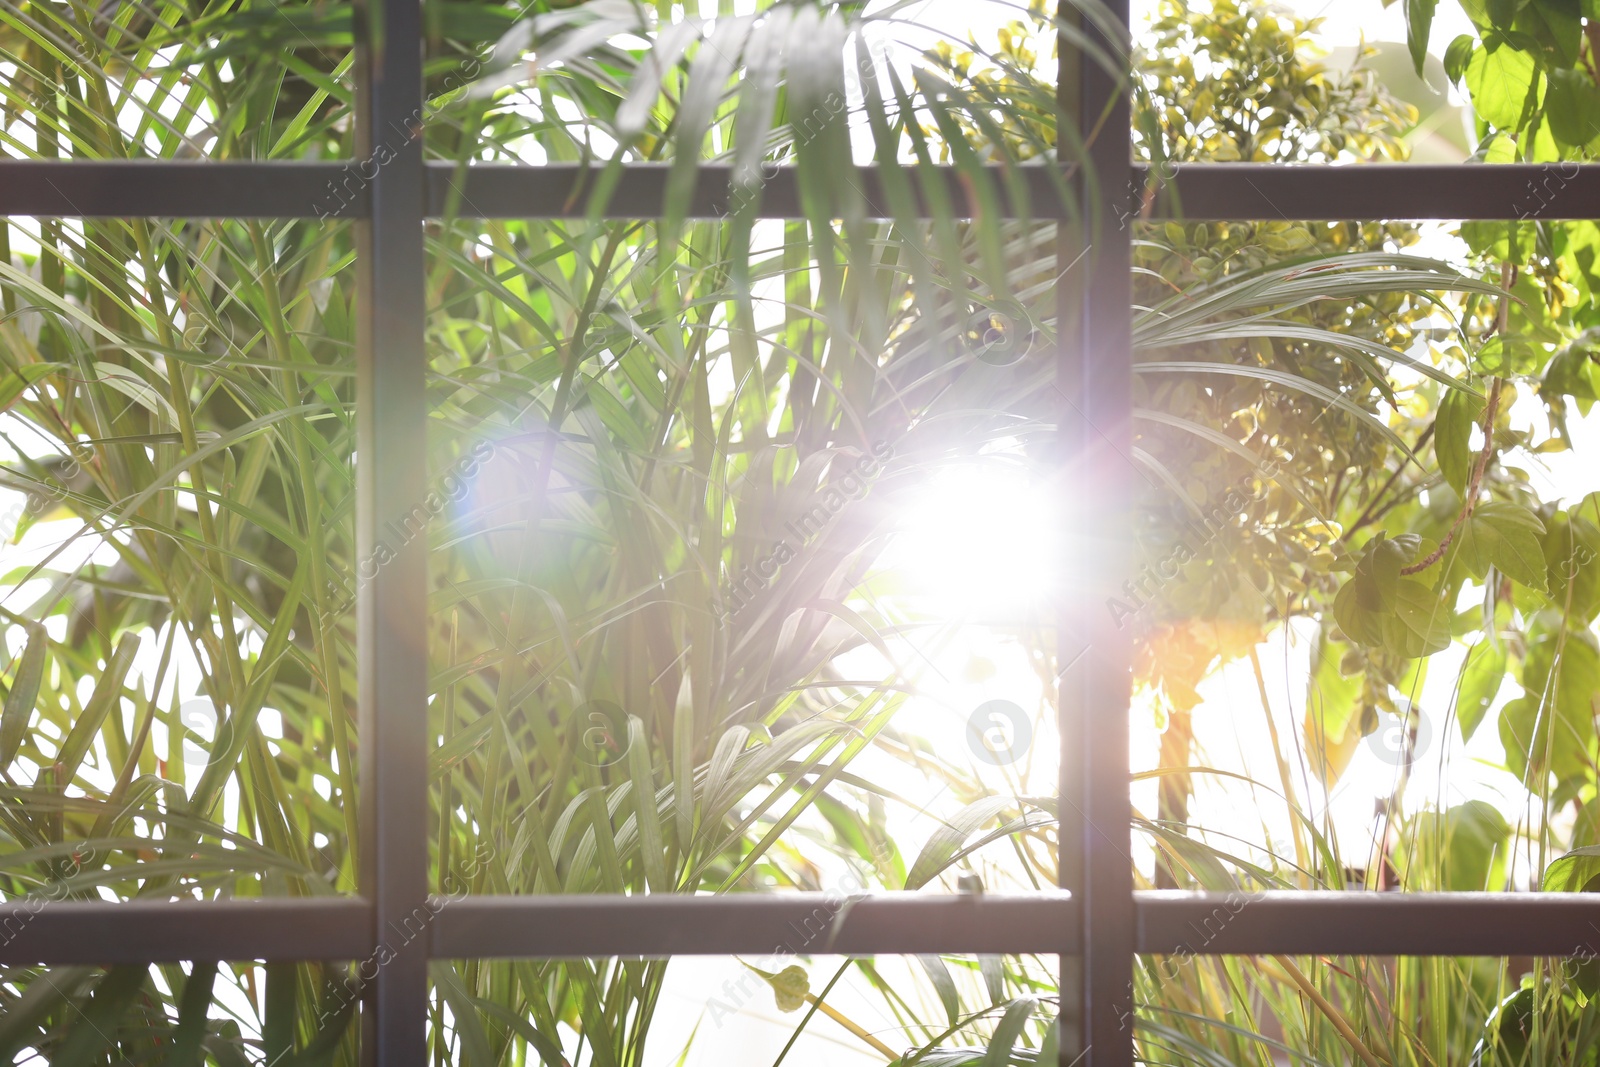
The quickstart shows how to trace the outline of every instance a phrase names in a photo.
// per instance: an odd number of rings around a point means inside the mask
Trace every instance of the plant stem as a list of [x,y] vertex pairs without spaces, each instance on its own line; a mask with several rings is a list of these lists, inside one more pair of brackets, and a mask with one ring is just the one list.
[[1497,377],[1493,379],[1482,425],[1484,440],[1460,509],[1449,531],[1434,550],[1422,560],[1399,570],[1401,575],[1412,575],[1430,567],[1441,559],[1464,523],[1470,516],[1481,488],[1481,483],[1493,450],[1493,428],[1498,409],[1503,383],[1503,378]]
[[1375,1055],[1361,1040],[1342,1012],[1322,995],[1309,980],[1285,955],[1274,955],[1273,959],[1277,961],[1291,980],[1317,1007],[1328,1019],[1367,1067],[1385,1067]]

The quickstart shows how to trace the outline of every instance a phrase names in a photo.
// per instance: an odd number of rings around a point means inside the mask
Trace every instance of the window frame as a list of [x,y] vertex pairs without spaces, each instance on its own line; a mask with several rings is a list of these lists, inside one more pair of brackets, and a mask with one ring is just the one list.
[[[408,544],[359,591],[358,618],[362,851],[358,897],[187,902],[73,902],[0,904],[0,963],[60,965],[217,960],[360,960],[400,943],[365,991],[362,1062],[425,1066],[429,959],[760,954],[824,905],[823,895],[468,897],[437,908],[423,938],[404,938],[405,923],[428,905],[426,548]],[[1134,1063],[1132,973],[1134,954],[1579,955],[1600,921],[1600,897],[1560,894],[1283,892],[1237,895],[1132,890],[1128,739],[1130,638],[1096,626],[1107,589],[1083,588],[1062,605],[1060,890],[1022,894],[876,894],[854,901],[833,920],[826,953],[1059,953],[1062,961],[1061,1064],[1125,1067]],[[1600,165],[1579,165],[1563,196],[1528,212],[1522,193],[1544,170],[1536,165],[1360,165],[1186,164],[1158,169],[1131,164],[1127,90],[1092,63],[1076,69],[1062,44],[1061,110],[1100,130],[1088,152],[1101,183],[1077,182],[1078,233],[1089,233],[1088,266],[1058,282],[1058,300],[1075,327],[1057,355],[1065,461],[1075,469],[1075,507],[1096,517],[1095,540],[1078,542],[1098,574],[1119,574],[1131,503],[1115,457],[1131,445],[1130,216],[1200,220],[1342,219],[1476,220],[1600,218]],[[502,218],[582,217],[573,192],[591,178],[580,165],[468,167],[426,162],[415,136],[338,213],[358,224],[358,554],[368,555],[383,523],[426,495],[425,220],[445,215]],[[315,218],[321,194],[355,162],[0,161],[0,216]],[[358,158],[422,112],[421,0],[369,0],[356,24]],[[661,215],[667,167],[628,165],[606,214],[637,219]],[[722,218],[729,207],[730,167],[701,167],[689,217]],[[779,170],[764,189],[761,218],[802,218],[793,172]],[[1047,172],[1032,168],[1034,215],[1064,219]],[[866,166],[855,177],[873,203],[879,167]],[[376,23],[388,41],[416,42],[416,48],[385,47],[370,31]],[[1127,0],[1109,0],[1108,8],[1127,26]],[[949,171],[933,167],[920,181],[949,181]]]

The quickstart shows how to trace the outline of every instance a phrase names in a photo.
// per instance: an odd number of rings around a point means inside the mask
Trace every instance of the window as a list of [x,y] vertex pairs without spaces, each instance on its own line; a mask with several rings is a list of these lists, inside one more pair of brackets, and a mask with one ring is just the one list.
[[[108,826],[143,804],[174,820],[160,840],[209,859],[206,871],[236,881],[226,900],[167,900],[158,869],[140,873],[138,892],[151,900],[97,900],[97,879],[73,880],[85,861],[58,827],[63,811],[87,818],[44,766],[28,789],[34,816],[59,821],[38,843],[73,899],[40,901],[38,894],[0,907],[0,963],[108,969],[96,978],[83,1033],[128,1007],[149,965],[198,961],[190,973],[166,969],[172,999],[186,1003],[193,982],[199,1015],[174,1020],[173,1052],[199,1063],[214,960],[267,961],[265,1062],[333,1054],[317,1034],[272,1027],[274,998],[314,998],[323,1016],[349,1022],[360,999],[360,1056],[371,1064],[421,1064],[456,1052],[429,1043],[429,1020],[439,1025],[475,1011],[472,995],[429,961],[760,955],[797,936],[832,955],[1041,954],[1060,958],[1061,1064],[1131,1065],[1136,955],[1575,955],[1597,908],[1577,895],[1135,892],[1130,858],[1128,703],[1131,638],[1102,615],[1128,570],[1132,498],[1123,461],[1135,440],[1130,317],[1133,220],[1507,219],[1526,217],[1525,187],[1543,173],[1538,165],[1285,166],[1259,163],[1132,164],[1130,88],[1083,53],[1064,47],[1062,93],[1079,129],[1096,131],[1081,160],[1067,168],[981,166],[971,160],[854,166],[835,103],[814,102],[816,141],[844,138],[832,147],[858,200],[808,201],[827,161],[820,147],[796,153],[797,166],[772,169],[763,160],[754,204],[741,200],[740,166],[629,162],[610,170],[603,154],[617,146],[592,130],[573,134],[567,155],[530,152],[516,135],[560,110],[506,110],[479,143],[484,103],[471,84],[510,84],[529,44],[511,13],[488,5],[373,0],[369,5],[249,10],[237,39],[179,11],[79,12],[113,52],[121,34],[163,42],[130,54],[150,70],[140,93],[120,103],[134,117],[128,138],[148,159],[130,154],[117,130],[94,130],[94,93],[108,92],[102,66],[63,74],[45,18],[11,7],[4,27],[17,37],[6,76],[57,133],[49,153],[57,157],[0,160],[0,214],[38,220],[41,250],[54,243],[82,254],[37,257],[39,276],[27,281],[55,314],[66,274],[93,315],[150,318],[154,348],[123,353],[108,333],[105,352],[74,353],[136,416],[106,415],[116,439],[82,441],[102,462],[125,464],[132,488],[123,512],[107,512],[107,535],[155,495],[158,470],[170,472],[172,539],[199,557],[226,549],[241,524],[283,550],[263,563],[263,575],[236,574],[240,634],[192,630],[202,646],[242,650],[229,697],[161,712],[162,724],[175,719],[166,761],[185,765],[189,785],[127,756],[101,752],[109,766],[127,760],[103,804]],[[550,457],[560,443],[607,428],[642,457],[671,421],[645,426],[610,408],[600,373],[579,370],[588,349],[568,355],[556,401],[563,416],[588,400],[576,430],[548,413],[530,415],[480,452],[462,448],[440,468],[437,435],[524,384],[514,375],[463,363],[460,377],[430,380],[428,346],[497,326],[447,275],[457,268],[506,306],[533,299],[518,280],[546,256],[572,260],[569,276],[612,276],[615,287],[663,284],[637,273],[638,245],[596,245],[584,234],[607,220],[645,220],[677,237],[711,220],[749,238],[757,220],[826,221],[857,212],[910,225],[910,214],[1046,218],[1073,236],[1059,254],[1074,257],[1035,293],[1060,301],[1059,351],[1030,365],[1054,374],[1059,459],[1074,472],[1072,502],[1060,522],[1080,572],[1061,607],[1058,890],[870,894],[844,903],[838,893],[684,893],[670,872],[643,857],[635,886],[605,885],[602,874],[577,893],[538,873],[567,865],[608,869],[599,838],[573,846],[572,854],[541,860],[535,853],[549,827],[512,830],[491,789],[454,769],[481,746],[500,753],[493,775],[524,773],[500,715],[530,699],[562,701],[581,726],[569,755],[625,780],[638,732],[658,728],[621,708],[671,676],[671,706],[693,707],[700,668],[675,664],[701,654],[690,641],[628,692],[549,694],[523,651],[499,660],[494,628],[537,630],[550,643],[533,658],[557,660],[570,640],[555,597],[509,596],[504,617],[481,616],[476,632],[458,620],[496,579],[451,556],[450,586],[432,580],[425,532],[474,481],[473,490],[502,496],[482,503],[481,551],[527,590],[560,580],[539,574],[541,559],[495,531],[529,522],[559,525],[563,536],[605,536],[581,525],[584,504],[536,512],[572,483]],[[359,840],[356,863],[336,863],[316,895],[302,873],[284,873],[257,842],[182,829],[185,805],[242,804],[264,836],[273,830],[270,805],[229,786],[234,767],[259,790],[282,789],[300,748],[334,747],[335,715],[280,723],[270,745],[247,737],[263,708],[254,666],[279,657],[309,691],[349,667],[356,678],[359,748],[339,740],[332,780],[305,763],[306,826],[335,853]],[[130,359],[207,368],[231,358],[251,372],[225,389],[239,397],[228,434],[197,433],[181,421],[182,397],[161,396],[136,374],[122,374]],[[96,744],[97,725],[77,729],[123,696],[122,678],[142,671],[167,671],[158,649],[108,642],[99,677],[115,677],[57,696],[68,713],[50,751],[80,761]],[[517,887],[477,879],[474,854],[445,862],[461,792],[484,789],[474,816],[505,818],[511,844],[531,874]],[[584,8],[541,11],[548,39],[559,42],[539,62],[595,64],[617,127],[660,134],[647,113],[656,105],[583,50]],[[275,522],[269,508],[216,513],[220,498],[242,504],[263,482],[263,469],[287,460],[252,447],[253,434],[289,418],[303,423],[279,441],[314,479],[286,510],[294,528]],[[697,595],[730,618],[760,599],[781,560],[781,535]],[[1033,334],[976,295],[964,334],[981,365],[1008,368]],[[551,351],[640,328],[600,301],[548,315]],[[663,851],[659,817],[689,827],[684,809],[639,804],[625,790],[581,801],[613,806],[617,832],[636,835],[642,857]],[[427,240],[451,228],[497,220],[558,220],[560,239],[524,243],[487,229],[472,249],[431,256]],[[613,570],[639,587],[619,601],[644,647],[663,633],[670,644],[699,624],[677,617],[656,634],[650,613],[667,587],[656,573]],[[286,138],[328,137],[340,122],[353,123],[355,154],[349,160],[282,158],[257,132],[292,114]],[[205,305],[154,309],[116,286],[121,271],[147,278],[159,290],[201,275],[232,279]],[[38,621],[5,613],[25,642],[11,649],[10,692],[36,694],[51,637]],[[494,662],[505,703],[455,717],[448,682]],[[318,661],[311,646],[296,645],[296,626],[354,629],[358,664]],[[816,250],[781,229],[765,283],[779,286],[815,268]],[[1126,4],[1069,15],[1095,53],[1120,50],[1115,24],[1127,25]],[[649,790],[685,790],[717,773],[717,756],[644,768]],[[205,249],[193,262],[151,253],[161,227],[206,225]],[[185,102],[194,78],[231,79],[240,111],[201,114]],[[685,530],[672,551],[692,552],[720,537],[718,503],[696,497],[706,524]],[[20,1032],[60,1005],[19,986],[12,1019]],[[786,513],[807,543],[838,516],[826,502]],[[354,537],[312,505],[339,486],[353,502]],[[281,967],[297,961],[354,961],[319,988]],[[0,719],[0,753],[9,761],[28,723],[26,703]],[[510,42],[518,56],[424,48],[438,39]],[[109,566],[95,571],[106,603],[126,597],[131,579]],[[170,548],[161,536],[123,554],[130,575]],[[662,388],[621,356],[604,373],[633,376],[630,397]],[[149,615],[145,625],[171,639],[190,591],[174,587],[172,620]],[[280,53],[296,77],[251,81],[263,56]],[[110,1039],[72,1041],[61,1057],[97,1063]],[[715,428],[699,426],[684,439],[685,493],[693,495],[691,453]],[[353,354],[329,342],[332,317],[354,318]],[[226,480],[209,486],[193,474],[227,451]],[[177,512],[232,526],[234,534],[190,531]],[[845,327],[819,316],[794,328],[791,340]],[[11,399],[47,380],[14,366]],[[827,783],[820,764],[789,785],[803,793]],[[503,1017],[549,1063],[539,1030]],[[217,137],[237,146],[227,159],[195,158]],[[793,14],[795,39],[836,30]],[[52,474],[67,493],[87,493],[68,465]],[[860,481],[873,478],[872,441],[862,441]],[[157,720],[158,677],[152,676],[144,728]],[[156,220],[153,230],[120,229],[105,220]],[[1580,194],[1549,210],[1568,215],[1588,202]],[[99,625],[92,611],[62,619],[73,627]],[[960,184],[976,167],[988,183],[976,192]],[[594,814],[575,806],[563,816],[580,827]],[[240,280],[252,270],[274,272],[270,285]],[[675,413],[691,420],[711,412],[686,403]],[[443,875],[448,868],[472,887],[457,893]],[[630,521],[656,523],[649,500]],[[293,307],[246,305],[245,298],[288,301]],[[316,610],[279,611],[284,596]],[[56,815],[38,807],[55,788]],[[473,342],[515,348],[514,337]]]

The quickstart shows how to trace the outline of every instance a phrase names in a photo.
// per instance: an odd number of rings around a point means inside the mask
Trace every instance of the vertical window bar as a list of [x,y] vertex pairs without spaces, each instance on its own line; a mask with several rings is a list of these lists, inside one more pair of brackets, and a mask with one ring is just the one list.
[[[1131,313],[1129,204],[1130,114],[1128,85],[1062,38],[1059,48],[1058,91],[1062,115],[1088,138],[1088,167],[1078,182],[1080,219],[1063,229],[1062,263],[1071,265],[1057,282],[1061,342],[1057,372],[1065,462],[1066,585],[1060,643],[1059,705],[1061,720],[1060,880],[1080,901],[1082,955],[1063,959],[1061,1065],[1129,1067],[1134,1063],[1132,978],[1135,931],[1130,828],[1128,725],[1131,644],[1123,632],[1105,624],[1105,605],[1129,570],[1131,406]],[[1125,42],[1106,40],[1092,18],[1079,16],[1073,0],[1062,0],[1061,13],[1112,55],[1124,55]],[[1128,0],[1104,0],[1101,9],[1128,26]]]
[[426,436],[424,198],[420,0],[367,0],[359,5],[356,173],[370,196],[370,216],[358,225],[357,534],[360,821],[360,889],[373,906],[375,956],[363,966],[362,1062],[385,1067],[422,1067],[426,1064],[427,936],[410,929],[426,911],[427,871],[426,717],[428,680],[426,634],[426,531],[397,535],[426,494]]

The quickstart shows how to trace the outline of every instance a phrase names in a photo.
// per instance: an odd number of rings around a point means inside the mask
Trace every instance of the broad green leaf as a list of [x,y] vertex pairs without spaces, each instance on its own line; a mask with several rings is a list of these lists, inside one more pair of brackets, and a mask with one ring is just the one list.
[[1461,34],[1453,39],[1444,54],[1443,62],[1446,75],[1453,84],[1459,84],[1465,72],[1477,43],[1473,35]]
[[1581,401],[1592,401],[1600,399],[1600,365],[1596,361],[1597,352],[1593,345],[1594,338],[1586,335],[1556,353],[1547,365],[1539,387],[1541,395],[1554,396],[1559,395],[1572,397]]
[[1434,426],[1434,438],[1435,452],[1441,474],[1458,495],[1464,494],[1475,459],[1470,447],[1471,431],[1481,417],[1485,406],[1484,399],[1452,389],[1444,393],[1440,400]]
[[1307,700],[1308,709],[1315,707],[1319,720],[1319,733],[1335,741],[1342,739],[1350,723],[1363,682],[1359,675],[1347,676],[1339,669],[1348,647],[1334,641],[1325,627],[1319,634],[1311,652],[1311,670]]
[[1488,550],[1490,563],[1513,580],[1543,592],[1547,586],[1547,567],[1541,540],[1545,531],[1540,519],[1528,508],[1502,501],[1489,501],[1477,506],[1468,521],[1475,531],[1492,531],[1495,536],[1481,539]]
[[1382,627],[1384,615],[1380,610],[1363,606],[1358,586],[1358,579],[1352,578],[1344,583],[1336,595],[1333,607],[1335,619],[1346,638],[1356,644],[1370,647],[1384,644]]
[[1540,889],[1545,892],[1580,892],[1593,891],[1595,879],[1600,878],[1600,846],[1585,846],[1570,850],[1552,861],[1546,868],[1541,880]]
[[1451,607],[1423,582],[1408,578],[1399,580],[1396,586],[1395,608],[1397,617],[1421,640],[1421,652],[1411,654],[1408,658],[1433,654],[1449,646],[1454,613]]
[[1593,620],[1600,611],[1600,529],[1574,510],[1564,512],[1556,512],[1548,523],[1543,548],[1550,586],[1549,595],[1552,603],[1578,619]]
[[1505,818],[1494,806],[1483,800],[1471,800],[1449,808],[1445,813],[1423,812],[1414,817],[1408,836],[1414,843],[1413,849],[1400,854],[1408,884],[1425,884],[1427,888],[1442,891],[1477,892],[1500,888],[1498,882],[1504,878],[1505,853],[1511,830]]
[[1504,644],[1485,638],[1470,648],[1464,660],[1457,700],[1457,718],[1463,740],[1469,740],[1480,724],[1500,689],[1506,672],[1507,660]]
[[1428,44],[1431,30],[1431,26],[1438,0],[1405,0],[1405,16],[1407,31],[1407,43],[1415,71],[1419,77],[1424,76],[1424,64],[1428,54]]
[[1549,87],[1544,104],[1544,112],[1551,131],[1558,141],[1573,147],[1586,145],[1600,136],[1600,91],[1591,75],[1583,69],[1555,68],[1549,72]]
[[1556,775],[1558,783],[1576,782],[1592,765],[1595,730],[1596,697],[1600,695],[1600,655],[1587,632],[1545,631],[1536,633],[1530,641],[1519,679],[1526,694],[1506,704],[1500,715],[1500,733],[1510,771],[1531,784],[1529,767],[1542,768]]
[[1527,28],[1544,48],[1552,71],[1558,71],[1572,67],[1580,61],[1582,34],[1582,21],[1579,4],[1576,0],[1526,0],[1516,23],[1519,29]]
[[[1492,337],[1474,353],[1473,366],[1481,374],[1502,377],[1531,374],[1538,370],[1544,358],[1545,351],[1538,338],[1517,334],[1506,334]],[[1517,232],[1520,251],[1522,234],[1534,233],[1532,224],[1512,222],[1505,225]]]
[[1538,105],[1542,93],[1543,77],[1533,56],[1521,50],[1503,44],[1495,49],[1484,48],[1473,53],[1466,70],[1466,82],[1474,109],[1479,117],[1498,130],[1513,131],[1521,129]]

